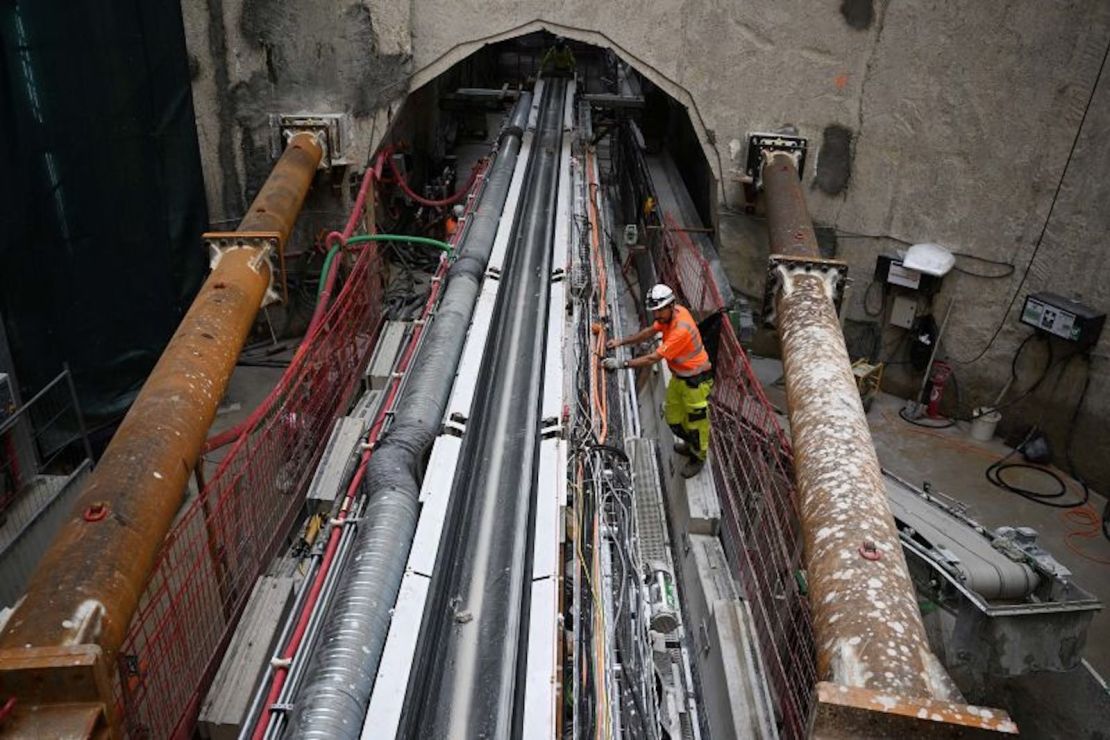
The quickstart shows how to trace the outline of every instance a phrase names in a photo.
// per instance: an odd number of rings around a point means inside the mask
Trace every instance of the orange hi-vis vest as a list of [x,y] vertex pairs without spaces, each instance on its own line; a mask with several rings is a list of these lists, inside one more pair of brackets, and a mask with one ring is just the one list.
[[656,352],[666,359],[671,370],[677,376],[687,378],[709,371],[711,367],[708,354],[704,348],[699,330],[689,310],[682,306],[674,304],[671,322],[665,324],[657,321],[653,323],[653,328],[662,333],[662,341]]

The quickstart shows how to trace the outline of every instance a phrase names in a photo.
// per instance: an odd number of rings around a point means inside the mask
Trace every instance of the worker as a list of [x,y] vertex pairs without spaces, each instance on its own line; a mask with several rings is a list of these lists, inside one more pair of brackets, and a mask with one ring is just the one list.
[[445,239],[449,241],[456,233],[458,228],[459,223],[465,211],[464,207],[460,204],[455,204],[445,219]]
[[543,56],[540,63],[541,72],[546,76],[552,76],[569,77],[573,76],[576,66],[576,62],[572,51],[564,38],[560,36],[555,38],[554,44]]
[[662,340],[658,348],[648,354],[632,358],[623,362],[614,357],[608,357],[602,363],[607,370],[648,367],[663,359],[667,361],[672,376],[667,387],[664,408],[665,421],[680,441],[674,445],[676,451],[690,458],[681,474],[688,479],[702,470],[708,451],[710,427],[708,398],[713,386],[712,366],[697,325],[688,309],[676,303],[674,291],[667,285],[657,284],[647,293],[646,306],[653,316],[653,324],[634,334],[607,342],[607,349],[639,344],[661,333]]

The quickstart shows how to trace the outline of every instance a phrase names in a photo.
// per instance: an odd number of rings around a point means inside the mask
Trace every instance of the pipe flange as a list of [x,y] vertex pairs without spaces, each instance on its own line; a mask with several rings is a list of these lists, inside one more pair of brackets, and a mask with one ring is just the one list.
[[780,290],[787,296],[793,289],[794,279],[800,275],[815,276],[821,279],[827,296],[834,304],[838,315],[841,310],[847,278],[848,267],[845,261],[820,258],[809,258],[780,255],[770,255],[767,278],[765,284],[764,305],[765,309],[764,320],[768,326],[774,326],[776,315],[776,298]]
[[270,114],[271,138],[271,155],[275,160],[279,157],[292,139],[299,134],[309,134],[314,136],[323,153],[317,166],[317,170],[327,170],[333,167],[353,164],[347,155],[350,144],[348,140],[351,123],[349,113],[307,113],[303,114]]
[[768,157],[778,153],[786,154],[792,157],[800,180],[803,173],[808,145],[808,140],[800,136],[784,133],[750,133],[748,137],[748,147],[745,168],[746,175],[757,188],[762,189],[762,172]]
[[278,251],[281,237],[278,232],[207,232],[201,236],[208,247],[210,258],[210,269],[215,269],[226,252],[238,249],[251,249],[257,251],[257,255],[249,263],[252,269],[259,273],[263,261],[269,266],[269,279],[261,306],[265,307],[280,300],[275,288],[277,267],[274,263],[274,256]]

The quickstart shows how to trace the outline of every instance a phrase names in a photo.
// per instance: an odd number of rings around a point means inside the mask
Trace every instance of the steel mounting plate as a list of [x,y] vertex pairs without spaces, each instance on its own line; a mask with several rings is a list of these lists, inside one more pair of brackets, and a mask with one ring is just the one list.
[[764,151],[778,151],[790,153],[794,155],[799,178],[803,175],[809,141],[805,138],[795,135],[779,133],[750,133],[748,137],[748,145],[745,172],[754,182],[759,183],[761,178],[763,155]]

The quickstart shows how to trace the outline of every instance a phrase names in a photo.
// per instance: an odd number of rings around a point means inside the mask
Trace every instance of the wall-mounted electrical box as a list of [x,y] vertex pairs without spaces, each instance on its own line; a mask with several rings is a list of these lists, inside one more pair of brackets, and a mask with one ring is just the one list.
[[894,297],[890,313],[889,323],[893,326],[908,329],[912,327],[917,315],[917,302],[916,298],[904,295],[899,295]]
[[918,290],[927,295],[932,295],[939,290],[942,278],[924,273],[904,267],[902,260],[888,255],[878,255],[873,279],[880,284],[889,284],[913,290]]
[[1092,346],[1098,341],[1106,315],[1088,307],[1052,293],[1040,292],[1027,295],[1020,317],[1022,323],[1065,340],[1073,342],[1084,348]]

